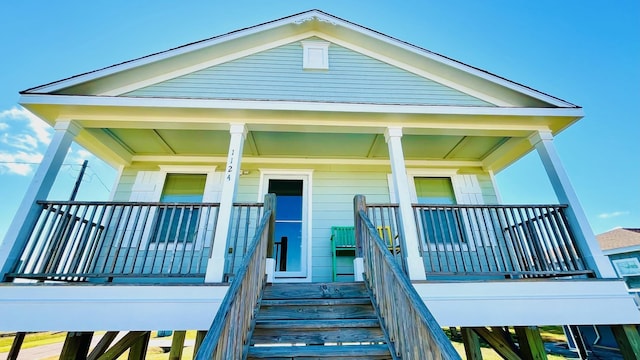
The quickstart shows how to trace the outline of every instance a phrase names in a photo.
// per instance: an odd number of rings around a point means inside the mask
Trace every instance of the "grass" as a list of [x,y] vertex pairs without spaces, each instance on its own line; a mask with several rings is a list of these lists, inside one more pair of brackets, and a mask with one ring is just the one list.
[[[44,345],[63,342],[66,336],[66,332],[48,332],[44,333],[38,333],[28,334],[25,338],[22,348],[24,349]],[[540,327],[543,341],[548,342],[562,342],[567,341],[561,327],[553,326]],[[169,356],[169,352],[160,347],[154,346],[148,348],[146,359],[151,360],[168,360]],[[494,350],[483,344],[481,348],[482,355],[484,360],[500,360],[502,359]],[[0,353],[8,352],[13,341],[13,336],[0,337]],[[464,345],[460,342],[456,341],[452,341],[453,346],[463,359],[465,358]],[[193,346],[189,346],[184,348],[182,356],[182,360],[192,359],[193,355]],[[548,360],[562,360],[567,358],[557,355],[548,355]],[[196,335],[196,331],[187,331],[186,339],[195,339]],[[126,360],[128,357],[128,351],[119,356],[118,360]],[[56,355],[42,360],[54,360],[58,359],[59,355]],[[152,332],[151,338],[157,338],[157,332]],[[164,337],[170,341],[172,337]],[[105,332],[99,332],[96,334],[101,334]],[[444,330],[448,333],[448,329]]]
[[[485,360],[503,360],[503,358],[499,355],[492,349],[487,347],[481,347],[482,359]],[[463,359],[465,359],[465,352],[463,343],[453,341],[452,343],[455,349],[461,357]],[[564,356],[548,354],[547,357],[548,360],[562,360],[566,359]]]
[[[544,342],[566,342],[566,338],[563,331],[562,327],[558,326],[541,326],[540,331],[541,337]],[[500,360],[504,359],[481,339],[480,341],[481,345],[481,351],[483,360]],[[455,349],[462,358],[465,359],[465,351],[463,343],[457,339],[453,339],[452,343]],[[566,359],[564,356],[551,354],[547,354],[549,360],[557,360]],[[449,338],[452,339],[450,329],[443,329]],[[515,336],[514,330],[510,327],[510,333]]]
[[[66,332],[40,332],[38,333],[31,333],[26,335],[22,345],[21,349],[33,348],[34,347],[62,342],[66,339]],[[0,353],[8,353],[14,340],[14,336],[4,336],[0,338]]]

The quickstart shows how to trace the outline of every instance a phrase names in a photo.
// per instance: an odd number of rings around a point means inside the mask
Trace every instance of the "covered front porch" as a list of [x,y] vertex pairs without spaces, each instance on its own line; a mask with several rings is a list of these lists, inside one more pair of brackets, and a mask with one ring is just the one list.
[[[279,117],[282,112],[264,113],[273,116],[271,124],[217,123],[202,128],[202,112],[190,113],[193,118],[181,125],[194,130],[175,129],[169,122],[148,123],[143,113],[133,113],[108,129],[102,121],[92,119],[103,112],[99,106],[85,109],[82,121],[57,121],[55,137],[7,234],[0,256],[5,282],[17,279],[100,282],[125,282],[222,283],[232,279],[263,211],[260,197],[269,190],[266,181],[277,174],[286,179],[304,173],[305,213],[300,219],[307,247],[300,251],[308,270],[303,281],[314,281],[313,268],[330,268],[330,226],[354,224],[350,203],[362,183],[371,220],[392,248],[395,259],[412,280],[491,279],[553,277],[614,277],[614,271],[599,249],[554,148],[551,130],[567,124],[549,115],[549,129],[541,132],[539,123],[527,130],[523,122],[514,130],[503,130],[491,123],[480,126],[465,116],[445,115],[447,119],[458,122],[455,129],[442,129],[438,123],[443,115],[407,115],[402,125],[385,126],[385,118],[373,116],[364,123],[341,124],[340,119],[353,119],[352,112],[336,113],[331,121],[302,112],[308,125],[292,124]],[[121,167],[121,177],[111,202],[49,201],[45,199],[72,140],[80,140]],[[493,205],[497,200],[493,171],[500,169],[531,149],[537,150],[561,205]],[[159,202],[165,176],[171,172],[206,174],[203,201],[190,203]],[[454,185],[455,201],[446,205],[417,203],[414,181],[423,176],[446,178]],[[273,249],[277,272],[287,257],[281,254],[287,247],[276,243]],[[197,139],[190,138],[196,128],[202,129]],[[217,140],[212,146],[205,145],[206,137]],[[517,115],[502,120],[512,123]]]

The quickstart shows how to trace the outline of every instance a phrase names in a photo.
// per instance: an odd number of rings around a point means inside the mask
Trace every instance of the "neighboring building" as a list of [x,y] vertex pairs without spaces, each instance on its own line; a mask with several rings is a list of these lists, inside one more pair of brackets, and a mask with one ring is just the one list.
[[[634,228],[618,228],[598,235],[596,237],[604,254],[609,258],[618,276],[623,279],[627,285],[629,292],[636,298],[636,303],[640,308],[640,229]],[[594,325],[592,326],[583,326],[579,327],[585,342],[590,349],[596,350],[600,348],[617,348],[618,346],[610,326],[604,325]]]
[[636,228],[619,228],[601,234],[596,237],[604,254],[610,259],[614,268],[619,277],[624,278],[630,290],[636,292],[640,291],[640,229]]
[[[270,275],[275,283],[331,282],[334,276],[331,227],[363,224],[358,212],[354,220],[354,195],[365,195],[372,232],[355,232],[358,244],[377,232],[390,242],[389,249],[409,280],[441,327],[460,326],[499,342],[495,327],[515,326],[524,331],[535,325],[608,324],[640,324],[640,314],[622,282],[600,250],[556,152],[553,137],[584,116],[579,106],[325,13],[313,10],[25,90],[19,103],[55,128],[55,134],[0,249],[1,276],[7,284],[0,285],[0,331],[193,330],[208,329],[235,278],[262,216],[264,195],[276,194],[275,242],[267,255],[276,264]],[[109,202],[75,202],[45,201],[72,140],[118,169],[119,177]],[[561,205],[502,205],[493,175],[532,151],[538,152]],[[350,270],[352,258],[339,256],[338,272]],[[378,305],[394,307],[393,301],[377,298]],[[36,284],[7,283],[24,279],[40,282]],[[363,250],[365,272],[371,257]],[[358,248],[357,279],[362,270]]]

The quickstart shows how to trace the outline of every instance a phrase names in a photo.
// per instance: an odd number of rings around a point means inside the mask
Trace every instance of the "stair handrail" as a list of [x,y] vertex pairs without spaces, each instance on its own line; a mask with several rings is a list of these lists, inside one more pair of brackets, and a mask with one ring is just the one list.
[[365,283],[373,295],[372,302],[380,317],[381,323],[396,357],[404,359],[429,359],[460,360],[461,358],[415,289],[406,275],[400,268],[364,210],[356,210],[356,236],[361,248],[361,253],[363,258]]
[[266,264],[268,243],[272,243],[273,228],[275,216],[275,194],[266,194],[264,212],[258,228],[241,265],[223,300],[210,328],[202,342],[196,356],[196,360],[208,360],[245,359],[248,351],[252,330],[255,325],[255,316],[259,307],[266,282]]

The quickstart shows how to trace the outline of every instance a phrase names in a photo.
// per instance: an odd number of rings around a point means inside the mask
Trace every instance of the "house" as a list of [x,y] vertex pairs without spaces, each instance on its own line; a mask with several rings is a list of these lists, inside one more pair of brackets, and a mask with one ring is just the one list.
[[[638,297],[640,290],[640,229],[634,228],[617,228],[596,236],[603,253],[609,258],[618,276],[624,280],[630,293],[634,295],[637,305],[640,306],[640,297]],[[605,325],[580,326],[579,328],[581,333],[587,346],[592,349],[607,348],[617,348],[617,344],[610,327]]]
[[596,237],[604,254],[610,259],[619,277],[624,278],[627,285],[631,291],[635,290],[637,292],[640,288],[640,229],[634,228],[617,228],[601,234]]
[[[629,359],[639,355],[633,324],[640,323],[640,313],[596,241],[555,149],[553,137],[584,116],[579,106],[323,12],[312,10],[22,91],[19,103],[55,128],[53,139],[0,248],[2,284],[0,290],[0,331],[69,330],[64,354],[87,354],[92,331],[108,330],[100,351],[93,349],[92,355],[111,356],[128,347],[142,358],[150,329],[198,330],[204,354],[238,338],[236,346],[248,346],[255,324],[254,311],[272,295],[271,306],[285,302],[289,294],[315,283],[326,299],[346,294],[339,281],[365,280],[367,300],[381,323],[384,343],[402,358],[420,358],[408,348],[454,359],[440,327],[462,327],[468,358],[477,358],[478,335],[506,356],[543,356],[537,325],[614,324]],[[119,170],[118,181],[108,202],[65,202],[45,200],[71,142],[75,141]],[[531,151],[538,152],[560,204],[526,206],[502,204],[493,176]],[[334,265],[330,235],[334,226],[353,227],[354,257],[338,256]],[[362,342],[333,334],[307,344]],[[504,339],[506,326],[515,327],[520,347]],[[109,349],[116,331],[130,332]],[[361,351],[344,345],[323,350]],[[356,275],[336,277],[334,268]],[[324,300],[322,304],[333,307],[338,300]]]

